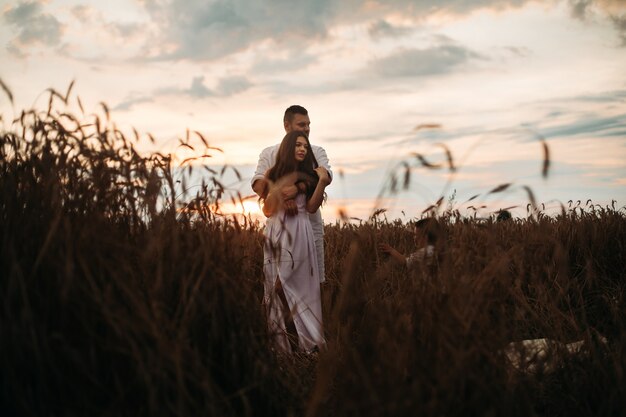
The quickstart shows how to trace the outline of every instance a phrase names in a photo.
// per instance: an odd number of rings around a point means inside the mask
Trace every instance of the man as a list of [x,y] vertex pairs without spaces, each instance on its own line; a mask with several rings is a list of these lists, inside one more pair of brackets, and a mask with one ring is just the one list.
[[[279,144],[266,148],[261,152],[255,173],[251,181],[252,187],[256,194],[262,197],[266,196],[268,183],[265,178],[265,172],[275,164]],[[310,119],[308,115],[308,111],[303,107],[298,105],[292,105],[285,110],[283,124],[286,133],[296,130],[305,132],[308,135],[310,131]],[[320,283],[325,281],[324,256],[323,227],[323,222],[319,208],[315,213],[309,215],[309,217],[315,238],[320,277]],[[284,202],[284,207],[287,214],[297,214],[297,208],[294,199],[299,189],[294,185],[282,187],[281,191]],[[311,149],[319,165],[327,170],[332,182],[332,175],[328,158],[325,150],[321,146],[311,145]]]

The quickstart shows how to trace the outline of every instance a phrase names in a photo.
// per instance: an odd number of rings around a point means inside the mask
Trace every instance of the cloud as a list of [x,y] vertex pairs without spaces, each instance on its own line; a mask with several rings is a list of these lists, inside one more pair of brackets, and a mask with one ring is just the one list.
[[327,32],[325,6],[328,2],[305,1],[295,5],[288,1],[284,0],[269,3],[246,0],[218,0],[211,2],[203,0],[175,0],[165,5],[158,4],[154,1],[145,1],[146,8],[156,24],[163,28],[162,37],[159,41],[163,46],[153,58],[164,59],[214,60],[247,49],[253,44],[269,40],[279,44],[297,46],[302,43],[325,36]]
[[620,38],[622,46],[626,46],[626,14],[620,16],[614,15],[611,16],[611,20],[615,29],[618,31],[618,34]]
[[264,54],[256,59],[251,68],[253,73],[276,74],[278,73],[291,72],[304,69],[313,64],[318,62],[319,58],[300,49],[291,50],[286,53],[281,53],[281,56],[276,57],[268,54]]
[[130,111],[135,105],[149,102],[153,102],[153,99],[149,97],[132,97],[131,97],[112,108],[113,111]]
[[91,6],[79,5],[71,8],[71,13],[76,20],[80,22],[83,26],[88,26],[100,32],[106,32],[107,34],[116,36],[128,42],[129,38],[140,35],[144,28],[142,24],[138,23],[122,23],[107,21],[107,14]]
[[369,66],[369,71],[378,76],[388,78],[429,76],[449,73],[476,59],[486,59],[479,54],[459,45],[447,44],[449,45],[441,45],[423,49],[402,49],[386,57],[372,61]]
[[623,14],[626,10],[623,0],[569,0],[572,17],[585,20],[593,13],[597,11],[605,14],[612,15]]
[[563,125],[542,129],[541,132],[546,138],[569,137],[592,134],[596,137],[623,137],[626,133],[626,114],[609,117],[599,117],[591,116],[573,123],[567,123]]
[[[370,36],[375,39],[407,35],[432,15],[462,16],[476,10],[493,8],[498,10],[523,6],[529,0],[487,0],[464,2],[453,0],[428,1],[400,0],[393,1],[373,0],[365,2],[361,0],[302,0],[295,2],[288,0],[275,0],[271,2],[259,2],[255,0],[173,0],[168,2],[156,0],[143,0],[142,4],[151,17],[153,25],[161,30],[160,35],[147,49],[152,51],[148,59],[208,61],[218,59],[247,50],[263,43],[274,43],[282,49],[300,50],[305,49],[317,42],[333,39],[333,29],[353,25],[369,25]],[[388,22],[401,16],[408,26],[395,26]]]
[[249,80],[245,77],[241,76],[234,76],[220,79],[216,87],[216,91],[219,96],[230,96],[241,93],[249,89],[252,85]]
[[249,89],[253,85],[246,77],[240,76],[232,76],[219,79],[213,90],[208,88],[204,84],[204,76],[193,77],[191,87],[187,90],[181,90],[179,93],[188,95],[196,98],[217,97],[227,97],[242,93]]
[[597,94],[574,97],[573,100],[586,102],[607,103],[617,102],[622,103],[626,102],[626,90],[616,90],[612,91],[609,91],[598,93]]
[[526,57],[532,54],[531,50],[528,48],[522,47],[508,46],[503,48],[505,50],[514,55],[518,57]]
[[138,104],[152,102],[159,97],[174,96],[184,96],[196,99],[202,99],[214,97],[228,97],[242,93],[254,86],[246,77],[240,76],[231,76],[218,79],[216,84],[213,89],[207,87],[204,82],[205,76],[197,76],[192,78],[190,88],[166,87],[153,91],[150,95],[141,95],[133,92],[128,98],[115,106],[112,110],[124,111],[128,111]]
[[408,35],[414,32],[415,28],[411,27],[399,26],[395,26],[383,19],[380,19],[371,24],[368,29],[368,33],[371,38],[377,40],[390,37],[393,38],[403,37]]
[[22,50],[12,43],[9,43],[6,48],[9,53],[14,56],[20,59],[26,58],[28,55],[22,51]]
[[19,47],[25,47],[39,44],[47,46],[55,46],[60,43],[63,30],[63,25],[53,16],[42,11],[42,4],[37,1],[27,1],[25,2],[19,2],[16,6],[6,9],[3,14],[4,20],[17,29],[17,35],[9,44],[9,49],[19,54]]
[[569,0],[572,17],[583,21],[589,19],[593,14],[598,13],[606,16],[611,22],[614,28],[617,32],[621,42],[621,46],[626,46],[626,7],[623,0]]
[[130,37],[136,36],[140,34],[142,30],[142,25],[135,23],[108,23],[105,27],[113,33],[117,34],[118,36],[126,39]]
[[204,85],[204,76],[199,76],[193,78],[191,86],[189,90],[187,90],[188,94],[193,97],[200,98],[208,97],[214,95],[214,93]]
[[273,92],[280,94],[287,94],[296,91],[302,94],[316,95],[350,91],[382,88],[386,94],[401,94],[406,91],[404,82],[409,78],[417,79],[422,78],[435,77],[468,69],[473,61],[490,59],[460,44],[453,39],[443,35],[432,35],[420,40],[432,46],[417,49],[400,48],[388,55],[362,63],[362,67],[340,72],[326,71],[327,77],[318,78],[284,77],[280,80],[273,80],[265,81],[264,85]]
[[587,17],[588,10],[593,0],[570,0],[571,14],[573,18],[583,20]]
[[[561,138],[568,137],[575,138],[588,137],[612,139],[626,136],[626,114],[621,110],[626,100],[626,90],[612,90],[589,94],[557,98],[546,101],[539,101],[535,103],[543,106],[548,104],[551,109],[546,115],[539,119],[527,124],[533,130],[548,138]],[[590,111],[593,107],[597,111]]]
[[71,14],[77,19],[84,22],[87,21],[91,21],[98,12],[92,7],[84,5],[76,5],[71,10]]

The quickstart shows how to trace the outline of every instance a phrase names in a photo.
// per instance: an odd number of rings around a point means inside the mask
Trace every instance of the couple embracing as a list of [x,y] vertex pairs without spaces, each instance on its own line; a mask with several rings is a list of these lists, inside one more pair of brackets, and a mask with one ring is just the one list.
[[286,109],[283,122],[286,134],[280,144],[264,149],[260,155],[256,171],[252,181],[252,189],[263,199],[263,212],[268,217],[265,230],[264,257],[264,301],[268,317],[268,324],[278,348],[284,351],[299,351],[312,352],[324,346],[320,286],[324,278],[323,224],[319,208],[323,201],[326,187],[332,179],[328,158],[324,149],[309,143],[310,121],[307,110],[303,106],[294,105]]

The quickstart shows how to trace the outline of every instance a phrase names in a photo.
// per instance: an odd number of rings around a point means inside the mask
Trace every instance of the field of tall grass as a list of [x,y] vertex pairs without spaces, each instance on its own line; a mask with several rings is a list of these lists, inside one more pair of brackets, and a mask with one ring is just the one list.
[[[506,222],[480,221],[444,212],[438,216],[445,236],[438,243],[435,267],[408,271],[376,252],[377,242],[388,242],[406,254],[413,249],[411,224],[387,221],[375,216],[358,225],[340,222],[326,226],[326,281],[322,289],[327,348],[315,355],[277,353],[272,349],[262,306],[262,229],[253,221],[238,222],[215,214],[224,192],[220,172],[206,169],[205,181],[196,195],[179,194],[177,172],[170,155],[137,153],[137,142],[148,139],[136,132],[129,138],[114,127],[105,104],[97,114],[85,114],[69,87],[65,94],[50,89],[48,109],[23,111],[0,119],[0,405],[3,415],[151,416],[155,415],[276,416],[420,415],[429,416],[479,415],[554,416],[624,415],[626,354],[626,216],[623,208],[592,206],[564,210],[557,216],[536,215]],[[548,339],[545,351],[538,355],[521,340]],[[200,153],[214,151],[199,134]],[[71,100],[80,106],[79,116],[67,110]],[[567,342],[581,342],[575,353],[565,348]],[[2,83],[7,100],[13,101],[11,91]],[[511,351],[524,360],[512,364]],[[180,146],[193,147],[187,136]]]

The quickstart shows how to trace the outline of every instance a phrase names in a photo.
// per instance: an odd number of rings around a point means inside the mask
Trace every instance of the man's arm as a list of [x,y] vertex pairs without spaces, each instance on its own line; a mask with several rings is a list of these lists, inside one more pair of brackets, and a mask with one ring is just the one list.
[[260,153],[258,161],[254,176],[252,177],[251,184],[253,190],[259,197],[264,198],[267,196],[268,187],[268,183],[265,176],[266,171],[271,168],[270,153],[270,148],[266,148]]
[[[267,218],[271,216],[278,211],[281,207],[287,215],[294,215],[298,213],[297,205],[293,199],[288,200],[284,200],[285,188],[294,188],[297,190],[295,183],[298,175],[294,172],[279,179],[274,183],[270,185],[268,183],[267,191],[262,209]],[[291,210],[295,210],[295,212],[290,213]]]

